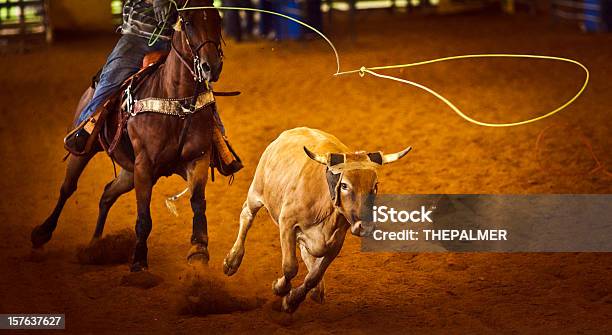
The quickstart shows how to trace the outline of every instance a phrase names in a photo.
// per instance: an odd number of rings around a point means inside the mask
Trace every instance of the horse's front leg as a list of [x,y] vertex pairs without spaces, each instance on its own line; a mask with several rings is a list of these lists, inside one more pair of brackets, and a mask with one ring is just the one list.
[[136,193],[137,207],[137,218],[135,227],[136,237],[137,238],[131,270],[133,272],[138,272],[148,268],[147,253],[148,253],[147,242],[148,237],[152,229],[152,221],[150,211],[150,206],[152,190],[154,179],[151,172],[151,164],[146,154],[137,154],[134,169],[134,184]]
[[205,191],[208,175],[209,157],[207,154],[205,157],[195,162],[188,173],[188,182],[191,193],[191,197],[190,201],[193,213],[193,224],[191,240],[192,245],[189,251],[187,258],[190,263],[195,262],[199,262],[207,264],[209,260],[209,254],[207,249],[208,243],[206,209]]

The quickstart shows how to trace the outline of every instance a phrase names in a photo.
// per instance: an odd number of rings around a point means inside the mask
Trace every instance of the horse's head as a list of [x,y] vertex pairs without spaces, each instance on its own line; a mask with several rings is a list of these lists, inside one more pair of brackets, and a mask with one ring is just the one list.
[[[173,38],[173,44],[185,64],[189,68],[196,79],[202,81],[204,80],[213,82],[218,80],[222,69],[223,61],[223,56],[221,44],[221,18],[217,9],[210,8],[206,9],[183,10],[179,12],[179,20],[175,27],[176,32]],[[192,0],[186,2],[188,7],[193,7],[212,6],[212,0]],[[179,1],[179,9],[185,5],[185,1]]]

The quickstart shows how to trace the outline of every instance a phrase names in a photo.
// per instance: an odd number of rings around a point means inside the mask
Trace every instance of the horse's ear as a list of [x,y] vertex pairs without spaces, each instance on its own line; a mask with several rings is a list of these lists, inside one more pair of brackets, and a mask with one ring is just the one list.
[[179,17],[176,22],[174,26],[174,30],[179,32],[182,31],[181,22],[181,21],[180,17]]

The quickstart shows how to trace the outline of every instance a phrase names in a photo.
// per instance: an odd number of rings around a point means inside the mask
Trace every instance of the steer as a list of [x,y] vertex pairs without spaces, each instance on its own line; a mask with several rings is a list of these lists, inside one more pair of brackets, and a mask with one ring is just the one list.
[[[377,191],[377,167],[398,160],[410,151],[410,147],[398,153],[384,155],[380,152],[352,152],[334,136],[319,130],[302,127],[285,131],[266,148],[259,162],[240,216],[240,225],[237,239],[224,261],[224,273],[230,277],[237,271],[244,255],[244,245],[248,231],[258,210],[264,205],[279,228],[282,254],[282,276],[274,281],[272,287],[275,294],[282,297],[282,310],[290,313],[294,312],[310,290],[312,299],[321,304],[324,299],[324,287],[323,276],[327,268],[341,250],[347,230],[358,236],[366,236],[372,231],[371,226],[362,223],[362,215],[368,203]],[[308,272],[302,285],[292,289],[291,282],[298,272],[298,262],[296,256],[296,248],[298,244]]]

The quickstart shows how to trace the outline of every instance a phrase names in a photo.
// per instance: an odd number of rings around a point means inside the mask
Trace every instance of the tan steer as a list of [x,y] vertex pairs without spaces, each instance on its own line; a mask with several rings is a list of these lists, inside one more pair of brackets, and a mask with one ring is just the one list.
[[[293,313],[308,293],[312,288],[311,298],[322,304],[324,297],[323,275],[327,268],[340,251],[348,228],[356,236],[366,236],[371,229],[362,224],[361,215],[369,197],[377,192],[377,167],[398,160],[410,151],[410,147],[398,153],[384,155],[380,152],[352,152],[334,136],[319,130],[307,128],[296,128],[284,132],[266,148],[259,162],[240,216],[240,228],[234,245],[224,260],[224,271],[229,277],[238,270],[244,254],[244,245],[247,233],[258,210],[264,205],[280,230],[283,276],[273,282],[273,292],[282,298],[282,310]],[[292,290],[291,281],[299,271],[295,248],[299,244],[302,258],[308,270],[304,283]]]

